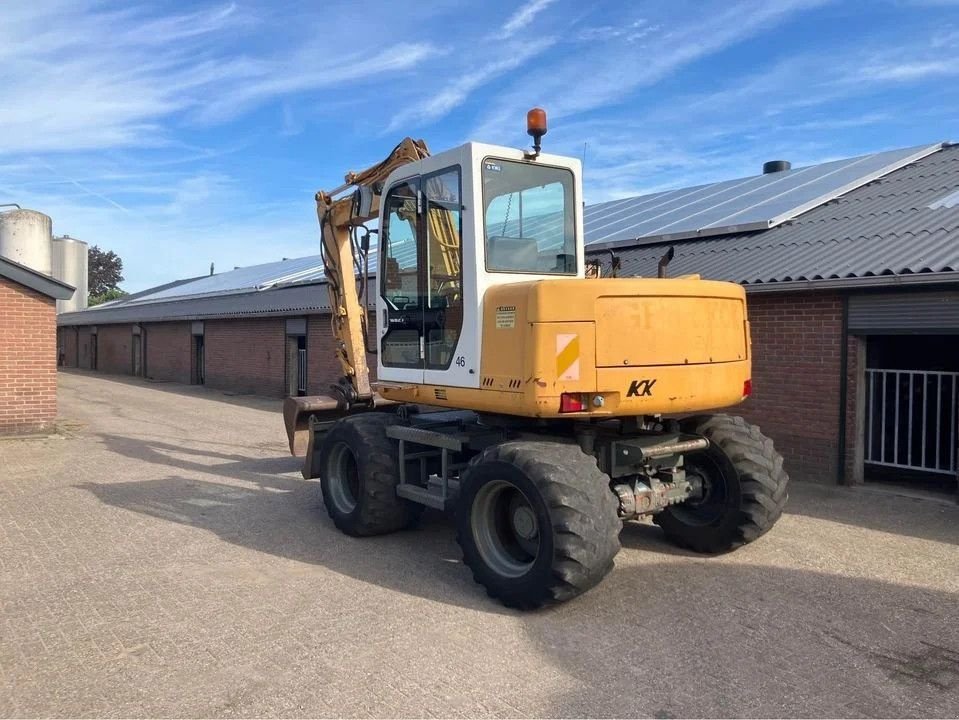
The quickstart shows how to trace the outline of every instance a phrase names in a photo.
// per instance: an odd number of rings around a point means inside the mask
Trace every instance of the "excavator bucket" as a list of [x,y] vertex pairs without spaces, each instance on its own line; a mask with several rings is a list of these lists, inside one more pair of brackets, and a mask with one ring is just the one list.
[[314,423],[332,422],[348,415],[395,406],[395,402],[386,400],[374,394],[374,405],[356,405],[348,410],[344,409],[340,401],[332,396],[318,395],[319,396],[287,397],[284,402],[283,414],[291,455],[299,457],[306,456],[310,439],[310,422],[312,417]]
[[298,457],[305,455],[309,439],[309,421],[311,416],[319,416],[325,419],[334,420],[345,414],[337,400],[330,396],[308,396],[306,397],[287,397],[284,402],[283,409],[284,420],[291,454]]

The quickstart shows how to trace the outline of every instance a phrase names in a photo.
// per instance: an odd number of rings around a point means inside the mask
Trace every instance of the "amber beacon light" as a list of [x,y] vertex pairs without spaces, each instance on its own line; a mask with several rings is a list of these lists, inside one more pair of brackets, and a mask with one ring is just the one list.
[[536,107],[528,111],[527,116],[527,132],[533,139],[533,148],[534,152],[531,157],[537,157],[540,153],[541,147],[540,138],[547,133],[547,118],[545,109]]

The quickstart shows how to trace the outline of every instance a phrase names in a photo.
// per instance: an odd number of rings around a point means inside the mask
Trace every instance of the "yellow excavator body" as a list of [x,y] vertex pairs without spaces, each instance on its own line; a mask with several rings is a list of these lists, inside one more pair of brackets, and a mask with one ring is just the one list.
[[744,289],[736,284],[691,278],[665,279],[538,280],[493,286],[485,291],[479,389],[430,384],[376,383],[380,396],[389,400],[536,418],[577,417],[609,417],[687,413],[739,404],[748,395],[750,382],[750,339]]

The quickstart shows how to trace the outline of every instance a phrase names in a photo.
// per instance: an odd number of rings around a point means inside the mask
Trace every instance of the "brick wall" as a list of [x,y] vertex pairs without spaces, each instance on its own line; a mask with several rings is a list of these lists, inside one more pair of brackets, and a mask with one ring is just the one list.
[[146,340],[146,376],[152,379],[177,382],[187,384],[191,383],[192,361],[192,346],[191,323],[187,322],[146,323],[143,327]]
[[734,411],[761,427],[773,440],[785,459],[787,469],[793,478],[824,483],[837,483],[837,467],[839,428],[839,399],[841,368],[842,300],[838,294],[776,294],[749,296],[749,309],[753,346],[753,396]]
[[258,319],[209,320],[205,322],[205,377],[207,385],[214,388],[253,393],[260,395],[282,397],[285,393],[285,318],[265,318]]
[[[312,315],[307,318],[308,394],[329,394],[330,385],[335,384],[342,374],[339,362],[335,355],[330,315]],[[368,353],[367,358],[371,381],[375,381],[377,356]],[[375,342],[376,335],[375,314],[371,312],[369,316],[369,329],[371,342]]]
[[97,325],[97,370],[104,373],[132,375],[132,324],[122,324],[118,325]]
[[6,279],[0,277],[0,433],[30,432],[44,429],[54,422],[56,415],[56,341],[55,300]]

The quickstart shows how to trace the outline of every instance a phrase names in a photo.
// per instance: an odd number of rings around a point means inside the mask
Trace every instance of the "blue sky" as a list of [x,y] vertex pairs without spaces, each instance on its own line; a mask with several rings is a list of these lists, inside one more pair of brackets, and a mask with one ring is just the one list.
[[425,138],[435,152],[469,140],[526,146],[525,110],[540,104],[551,114],[546,150],[586,157],[585,185],[588,202],[758,173],[764,160],[782,157],[800,165],[886,149],[959,138],[959,2],[947,0],[742,0],[454,2],[315,2],[273,1],[116,3],[88,0],[32,0],[4,3],[0,31],[0,202],[16,202],[52,215],[55,234],[65,233],[118,252],[125,261],[125,289],[133,291],[178,278],[207,273],[211,261],[221,270],[318,252],[312,193],[338,184],[345,172],[377,161],[404,135]]

